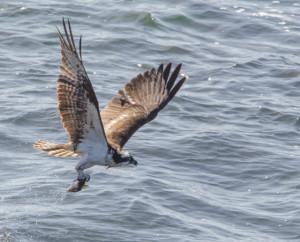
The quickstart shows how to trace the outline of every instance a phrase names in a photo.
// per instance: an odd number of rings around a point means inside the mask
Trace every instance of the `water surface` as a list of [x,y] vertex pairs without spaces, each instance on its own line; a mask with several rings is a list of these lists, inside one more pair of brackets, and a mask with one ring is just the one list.
[[[30,0],[26,1],[5,1],[0,3],[0,150],[1,177],[0,196],[0,241],[227,241],[275,241],[300,240],[300,147],[300,64],[299,2],[295,1],[171,1],[75,1],[67,3],[56,0],[41,1]],[[62,127],[57,109],[56,88],[60,62],[60,47],[55,25],[60,29],[62,16],[71,20],[76,41],[83,35],[83,59],[102,109],[132,77],[162,63],[183,63],[182,74],[190,76],[178,94],[153,122],[143,127],[134,135],[125,148],[133,154],[139,163],[138,167],[116,168],[93,167],[87,171],[91,176],[90,187],[82,192],[71,194],[65,192],[76,176],[74,168],[79,159],[52,157],[31,148],[34,142],[41,139],[59,143],[68,141],[67,134]]]

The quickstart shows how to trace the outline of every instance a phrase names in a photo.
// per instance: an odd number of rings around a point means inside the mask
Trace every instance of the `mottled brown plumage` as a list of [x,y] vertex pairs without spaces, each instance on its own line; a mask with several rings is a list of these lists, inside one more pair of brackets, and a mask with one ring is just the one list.
[[174,96],[186,80],[184,76],[180,81],[176,82],[178,76],[181,68],[181,63],[177,66],[171,75],[171,62],[165,67],[161,64],[157,70],[153,68],[152,70],[138,75],[125,85],[124,89],[118,92],[119,97],[114,97],[100,113],[98,101],[91,83],[85,69],[82,61],[81,48],[81,36],[79,43],[79,54],[77,52],[70,23],[63,20],[65,38],[58,29],[58,33],[61,43],[62,65],[60,69],[64,75],[59,75],[57,91],[58,103],[58,108],[64,128],[66,129],[69,135],[70,142],[66,144],[57,144],[44,141],[39,141],[33,146],[37,149],[48,153],[55,156],[78,156],[82,157],[76,167],[79,176],[73,185],[75,191],[80,191],[80,181],[88,181],[90,177],[83,175],[83,170],[96,165],[101,165],[114,166],[122,163],[137,164],[132,155],[122,149],[132,135],[142,126],[156,117],[159,111],[163,109]]
[[[53,145],[56,144],[44,141],[38,141],[34,146],[35,148],[56,156],[82,156],[81,153],[85,153],[87,148],[77,149],[78,144],[83,142],[85,140],[90,143],[95,142],[101,143],[101,146],[108,147],[108,145],[101,120],[98,101],[88,76],[83,65],[81,51],[81,37],[79,44],[79,55],[76,48],[70,23],[68,20],[68,29],[65,22],[63,19],[63,25],[66,39],[58,29],[58,33],[61,43],[62,65],[60,69],[64,75],[59,75],[57,91],[58,103],[58,108],[63,126],[67,131],[69,135],[70,143],[66,145],[58,144],[57,145],[61,151],[57,152],[52,151],[49,147],[53,147],[53,151],[59,149]],[[61,150],[65,148],[65,153]]]
[[66,39],[62,35],[58,29],[59,36],[61,41],[62,65],[59,69],[65,74],[59,76],[58,82],[57,93],[59,103],[58,107],[64,127],[68,132],[70,137],[70,141],[76,144],[85,138],[86,128],[85,126],[89,125],[89,128],[93,128],[93,120],[88,120],[88,105],[92,104],[96,112],[97,118],[100,123],[103,133],[103,127],[101,121],[98,101],[90,81],[84,67],[81,57],[81,37],[80,40],[80,44],[79,48],[80,52],[80,56],[79,56],[75,45],[70,23],[68,20],[69,31],[68,31],[64,20],[63,23]]
[[172,98],[173,98],[184,82],[186,78],[184,76],[174,87],[174,84],[178,76],[181,66],[181,64],[176,67],[170,78],[169,75],[171,67],[171,63],[169,63],[164,70],[162,65],[160,65],[157,71],[153,68],[150,72],[146,71],[143,75],[140,74],[125,85],[124,91],[122,90],[119,91],[119,98],[113,98],[101,112],[101,116],[108,142],[114,147],[120,149],[124,146],[131,136],[142,126],[156,117],[159,111],[163,109]]
[[71,143],[65,144],[57,144],[45,141],[39,141],[33,146],[37,149],[42,151],[47,152],[51,155],[53,155],[57,157],[64,157],[71,156],[78,157],[80,156],[76,153],[74,153],[74,148],[73,148]]

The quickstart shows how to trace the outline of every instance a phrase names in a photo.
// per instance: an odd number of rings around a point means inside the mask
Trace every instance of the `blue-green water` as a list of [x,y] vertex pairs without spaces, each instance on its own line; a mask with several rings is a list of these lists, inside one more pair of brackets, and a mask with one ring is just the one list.
[[[71,1],[67,3],[56,0],[0,1],[0,237],[0,241],[225,241],[300,241],[300,27],[300,4],[296,1],[115,1]],[[62,16],[71,20],[76,40],[83,34],[83,59],[102,109],[126,82],[138,74],[161,63],[183,63],[182,72],[190,77],[178,94],[153,122],[143,127],[134,135],[125,148],[133,154],[140,164],[136,167],[115,168],[93,167],[87,171],[91,176],[89,188],[79,193],[71,194],[64,192],[76,177],[74,168],[78,159],[52,157],[32,149],[33,143],[40,139],[61,143],[68,141],[67,133],[62,127],[57,109],[56,84],[60,63],[60,48],[55,26],[62,29]]]

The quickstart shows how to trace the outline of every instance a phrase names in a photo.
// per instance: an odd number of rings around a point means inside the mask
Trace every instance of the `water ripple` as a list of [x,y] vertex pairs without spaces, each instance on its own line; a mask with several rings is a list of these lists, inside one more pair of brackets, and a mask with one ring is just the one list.
[[[0,111],[1,182],[0,195],[0,241],[7,241],[137,241],[209,241],[222,240],[257,241],[276,241],[299,240],[299,159],[300,155],[299,134],[299,41],[297,4],[286,1],[260,1],[252,2],[230,1],[186,1],[182,2],[156,1],[149,3],[138,1],[75,1],[71,4],[55,0],[40,2],[32,0],[21,3],[13,0],[9,3],[0,3],[1,34],[0,81],[1,100]],[[83,60],[98,97],[101,109],[132,77],[162,63],[183,63],[181,75],[189,75],[188,80],[176,96],[154,121],[141,128],[124,147],[131,152],[139,162],[139,167],[115,168],[94,167],[87,172],[92,176],[87,189],[75,194],[65,192],[76,177],[75,166],[79,159],[73,158],[56,158],[38,152],[31,147],[36,140],[43,139],[55,142],[68,142],[67,134],[61,124],[57,108],[56,88],[60,62],[60,48],[55,26],[61,29],[61,18],[71,19],[76,43],[83,34]]]

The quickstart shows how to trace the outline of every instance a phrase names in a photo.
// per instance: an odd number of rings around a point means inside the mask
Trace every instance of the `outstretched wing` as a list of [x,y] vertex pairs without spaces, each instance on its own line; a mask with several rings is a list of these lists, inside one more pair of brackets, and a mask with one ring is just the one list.
[[60,75],[57,82],[58,82],[57,93],[59,103],[58,107],[63,125],[69,134],[70,140],[73,144],[75,150],[79,144],[83,143],[78,151],[79,152],[83,152],[88,151],[88,147],[101,145],[103,147],[108,145],[106,139],[100,115],[98,102],[94,91],[83,64],[81,54],[81,37],[79,44],[79,55],[76,49],[70,23],[68,20],[68,30],[64,19],[63,24],[65,35],[65,39],[58,29],[58,34],[61,42],[62,64],[60,68],[64,75]]
[[169,77],[171,67],[171,63],[169,63],[164,70],[163,64],[160,65],[157,71],[153,68],[150,72],[146,71],[143,75],[140,74],[125,85],[125,91],[121,90],[118,92],[119,98],[113,98],[101,112],[101,116],[105,130],[106,136],[109,143],[116,149],[121,149],[135,132],[142,126],[156,117],[159,111],[163,109],[174,96],[183,84],[186,78],[184,77],[174,85],[181,68],[181,64],[178,65],[173,72],[170,78]]

